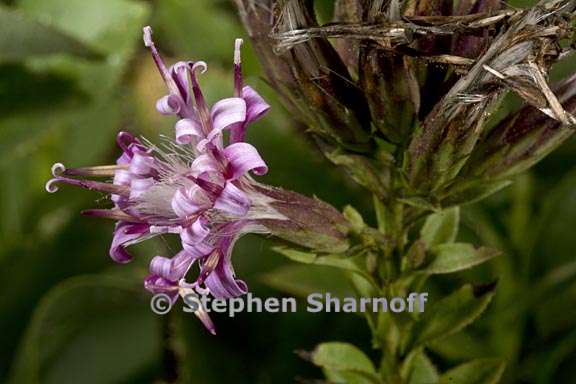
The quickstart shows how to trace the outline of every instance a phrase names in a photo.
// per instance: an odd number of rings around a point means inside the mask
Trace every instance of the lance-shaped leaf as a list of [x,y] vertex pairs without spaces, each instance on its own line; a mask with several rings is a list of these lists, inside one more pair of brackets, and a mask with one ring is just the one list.
[[439,384],[497,384],[500,380],[505,368],[505,362],[499,359],[478,359],[460,365],[446,372],[440,377]]
[[260,279],[267,285],[284,293],[304,298],[313,293],[329,293],[333,296],[342,298],[352,296],[354,291],[347,282],[347,275],[344,271],[334,268],[295,264],[292,263],[275,269],[260,276]]
[[317,255],[312,253],[300,251],[283,247],[275,247],[272,249],[293,261],[301,263],[332,267],[352,272],[357,274],[363,277],[376,288],[377,286],[372,277],[352,259],[348,257],[344,257],[336,255]]
[[430,264],[425,267],[422,272],[428,274],[441,274],[452,273],[468,269],[485,262],[500,254],[500,251],[487,247],[481,247],[477,249],[471,244],[463,243],[455,243],[451,244],[442,244],[432,247],[431,252],[434,257]]
[[379,197],[385,196],[389,188],[389,179],[387,170],[378,168],[374,161],[367,157],[354,154],[350,154],[343,151],[318,140],[318,143],[325,156],[333,163],[343,168],[355,182],[372,192]]
[[5,61],[13,61],[20,60],[32,57],[55,54],[69,54],[81,56],[89,58],[97,58],[101,56],[94,50],[80,41],[70,36],[59,30],[38,21],[17,10],[10,9],[0,5],[0,62]]
[[409,350],[413,348],[453,334],[461,330],[475,320],[486,308],[492,299],[495,284],[491,284],[487,286],[475,287],[471,285],[466,285],[448,296],[438,301],[434,302],[432,297],[428,305],[428,309],[424,311],[423,315],[416,323],[409,339],[404,343],[405,351]]
[[454,207],[428,216],[420,232],[420,237],[428,247],[430,247],[441,244],[453,242],[456,238],[458,232],[460,213],[459,207]]
[[513,181],[509,180],[497,180],[475,179],[468,180],[456,181],[453,186],[443,193],[442,205],[447,207],[473,203],[478,201],[510,185]]
[[336,383],[361,384],[370,384],[381,383],[374,366],[371,360],[358,348],[351,344],[340,342],[327,342],[318,345],[309,357],[314,364],[323,368],[324,372],[328,379]]

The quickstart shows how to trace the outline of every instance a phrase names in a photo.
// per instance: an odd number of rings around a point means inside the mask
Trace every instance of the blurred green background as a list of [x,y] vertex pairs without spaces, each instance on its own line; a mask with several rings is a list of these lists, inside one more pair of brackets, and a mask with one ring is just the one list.
[[[323,340],[349,341],[370,352],[370,334],[361,317],[348,314],[241,314],[232,320],[223,315],[214,317],[219,334],[211,337],[193,316],[175,314],[168,318],[151,314],[142,282],[151,256],[173,254],[176,248],[169,237],[134,247],[136,260],[129,265],[115,265],[107,255],[113,224],[78,215],[81,209],[107,205],[103,195],[64,187],[53,196],[43,190],[52,164],[58,161],[70,166],[108,164],[119,155],[113,138],[121,128],[157,141],[158,134],[172,135],[174,118],[159,116],[153,105],[165,92],[164,85],[142,43],[141,27],[152,24],[157,44],[168,62],[184,59],[205,60],[210,69],[200,80],[210,101],[232,95],[232,53],[234,37],[246,37],[231,2],[224,0],[17,0],[0,2],[0,330],[0,382],[27,383],[143,383],[170,380],[173,370],[172,351],[183,363],[181,380],[197,383],[289,383],[298,378],[320,378],[322,373],[293,352],[312,349]],[[481,268],[449,278],[439,278],[430,288],[431,300],[465,281],[499,281],[496,299],[487,314],[464,332],[433,345],[432,359],[442,369],[473,357],[502,356],[509,361],[506,383],[576,383],[573,367],[576,362],[576,236],[576,169],[573,161],[576,145],[572,140],[502,193],[464,210],[463,239],[498,246],[506,254]],[[339,208],[350,203],[372,220],[371,199],[324,160],[308,143],[260,75],[258,64],[247,38],[243,51],[245,79],[274,105],[270,114],[249,130],[249,140],[256,145],[271,169],[263,181],[324,199]],[[232,256],[237,273],[257,296],[302,295],[314,291],[346,292],[342,277],[335,270],[291,264],[270,250],[272,240],[251,236],[241,239]],[[574,62],[557,66],[554,77],[574,71]],[[332,1],[317,1],[320,12],[329,14]],[[509,99],[507,110],[517,107],[517,100]]]

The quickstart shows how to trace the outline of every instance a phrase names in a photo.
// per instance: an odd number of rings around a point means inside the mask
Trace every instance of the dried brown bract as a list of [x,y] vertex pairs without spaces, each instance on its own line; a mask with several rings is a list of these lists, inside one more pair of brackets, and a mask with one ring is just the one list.
[[[293,112],[307,127],[329,159],[347,169],[357,181],[385,200],[400,199],[421,206],[451,205],[477,199],[507,184],[501,180],[528,168],[572,135],[575,123],[576,99],[573,92],[576,76],[556,86],[549,86],[547,76],[552,64],[570,55],[574,49],[573,28],[576,6],[575,0],[542,1],[530,9],[512,9],[495,0],[429,1],[339,0],[335,2],[333,22],[321,25],[317,22],[313,0],[236,0],[240,13],[260,56],[270,82]],[[525,101],[526,107],[488,131],[486,121],[505,95],[511,90]]]

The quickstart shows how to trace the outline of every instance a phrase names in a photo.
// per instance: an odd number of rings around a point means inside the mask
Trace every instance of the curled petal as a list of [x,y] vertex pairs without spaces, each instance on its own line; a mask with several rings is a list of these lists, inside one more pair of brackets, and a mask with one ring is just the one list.
[[246,118],[244,122],[236,124],[230,127],[230,142],[233,143],[241,142],[245,141],[245,137],[247,126],[250,123],[257,120],[262,116],[270,109],[270,105],[266,103],[262,97],[252,88],[249,85],[242,88],[241,94],[246,104]]
[[125,186],[126,185],[130,185],[133,176],[128,170],[122,169],[118,169],[115,173],[113,181],[113,184],[117,185],[121,185]]
[[230,259],[227,257],[221,257],[219,263],[215,270],[206,277],[204,284],[215,298],[228,298],[240,296],[247,292],[247,285],[244,281],[235,278],[234,271]]
[[210,254],[214,249],[214,247],[204,242],[196,243],[188,243],[182,240],[183,249],[195,259],[201,258],[206,256]]
[[204,197],[202,191],[199,187],[195,186],[187,190],[184,188],[180,188],[174,195],[172,199],[171,204],[173,210],[177,216],[182,217],[186,217],[197,213],[202,210],[205,206]]
[[207,226],[206,227],[207,221],[204,217],[200,217],[189,227],[184,229],[181,233],[181,238],[184,243],[190,244],[194,244],[202,242],[207,236],[211,232]]
[[175,126],[176,134],[176,142],[179,144],[188,144],[192,142],[194,138],[203,138],[204,136],[200,122],[196,120],[188,118],[186,118],[178,121]]
[[209,142],[223,131],[222,130],[240,123],[244,122],[246,118],[246,103],[242,98],[235,97],[223,99],[214,104],[211,111],[212,129],[207,138]]
[[216,200],[214,204],[214,208],[230,214],[234,216],[245,216],[250,208],[251,202],[245,193],[237,187],[231,182],[227,182],[221,194]]
[[130,199],[135,199],[139,197],[148,190],[154,185],[154,178],[146,178],[142,179],[136,178],[131,181],[130,190]]
[[133,135],[128,132],[124,131],[120,131],[116,137],[116,141],[119,147],[122,149],[125,154],[127,153],[131,154],[132,151],[130,149],[131,145],[135,143],[138,143],[138,141]]
[[176,114],[180,111],[181,107],[181,102],[178,96],[171,94],[163,97],[158,100],[156,104],[156,109],[162,114],[167,115]]
[[224,149],[224,155],[228,162],[228,176],[230,180],[235,180],[243,176],[247,172],[251,170],[257,175],[263,175],[267,173],[268,167],[259,154],[255,147],[250,144],[243,142],[239,142],[230,145]]
[[236,279],[233,267],[231,263],[232,250],[236,240],[246,233],[258,230],[258,226],[245,220],[241,220],[222,225],[217,231],[218,240],[215,245],[220,256],[217,260],[218,262],[213,271],[205,278],[204,283],[214,297],[219,298],[228,298],[242,295],[247,292],[247,287],[244,281]]
[[115,262],[122,263],[126,263],[132,260],[132,256],[124,249],[129,245],[134,244],[148,237],[149,233],[147,224],[136,224],[120,222],[116,224],[116,225],[110,251],[110,255]]
[[142,176],[150,175],[155,166],[154,158],[148,154],[138,151],[134,153],[130,163],[129,169],[131,173]]
[[270,105],[250,86],[244,86],[242,90],[242,98],[245,100],[247,108],[246,117],[246,122],[249,123],[257,120],[261,117],[270,109]]
[[164,278],[160,276],[152,274],[146,277],[144,281],[144,285],[145,289],[153,293],[153,294],[164,293],[168,295],[172,299],[173,303],[177,300],[179,287],[177,282],[171,281]]
[[150,263],[150,271],[151,273],[162,277],[169,280],[174,280],[166,277],[170,275],[172,263],[172,260],[168,258],[160,256],[155,256]]
[[177,255],[170,259],[162,256],[156,256],[151,260],[150,267],[150,272],[155,275],[157,275],[171,281],[178,281],[183,278],[195,260],[191,255],[184,251],[180,251]]
[[211,156],[207,154],[202,154],[196,158],[191,164],[192,174],[197,175],[206,172],[220,172],[220,166],[218,162]]

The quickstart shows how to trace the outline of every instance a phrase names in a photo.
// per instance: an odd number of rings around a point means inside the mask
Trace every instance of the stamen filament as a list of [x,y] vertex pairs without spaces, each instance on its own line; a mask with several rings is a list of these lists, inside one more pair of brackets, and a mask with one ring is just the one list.
[[178,94],[178,88],[173,80],[170,75],[167,67],[163,61],[152,39],[152,29],[149,25],[143,28],[144,35],[143,33],[144,42],[145,46],[149,48],[151,52],[153,59],[156,64],[163,79],[172,93]]
[[54,193],[58,191],[58,187],[54,184],[63,183],[76,186],[90,190],[94,190],[106,193],[115,194],[127,197],[129,196],[130,190],[128,186],[117,185],[108,183],[94,181],[90,180],[76,179],[59,176],[51,179],[47,182],[45,187],[46,191],[50,193]]
[[95,217],[115,220],[134,223],[141,223],[142,221],[120,210],[116,209],[89,209],[81,211],[81,214],[85,216],[91,216]]
[[73,176],[82,176],[105,177],[114,176],[116,171],[122,169],[128,169],[130,165],[126,164],[120,164],[118,165],[108,165],[102,166],[84,167],[68,169],[65,169],[63,173],[64,175]]

